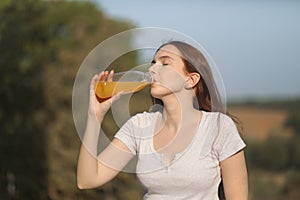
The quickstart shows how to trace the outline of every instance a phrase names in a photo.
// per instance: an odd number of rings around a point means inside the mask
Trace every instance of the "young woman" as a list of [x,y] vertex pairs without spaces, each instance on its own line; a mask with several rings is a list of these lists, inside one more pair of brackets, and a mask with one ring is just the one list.
[[198,199],[213,200],[218,199],[218,189],[221,181],[223,183],[226,200],[246,200],[248,195],[248,188],[247,173],[243,150],[245,145],[238,132],[236,125],[230,117],[225,114],[220,99],[209,65],[200,51],[185,42],[173,41],[162,45],[156,52],[149,71],[153,75],[154,81],[151,85],[151,94],[161,106],[161,111],[140,113],[130,118],[120,129],[106,149],[96,159],[98,136],[102,120],[112,103],[120,97],[122,93],[117,94],[110,99],[102,103],[98,102],[95,96],[94,86],[98,81],[107,79],[112,80],[113,72],[102,72],[92,78],[90,89],[90,101],[87,124],[79,156],[77,176],[78,187],[82,189],[99,187],[112,179],[133,157],[137,156],[136,172],[139,179],[146,189],[145,199]]

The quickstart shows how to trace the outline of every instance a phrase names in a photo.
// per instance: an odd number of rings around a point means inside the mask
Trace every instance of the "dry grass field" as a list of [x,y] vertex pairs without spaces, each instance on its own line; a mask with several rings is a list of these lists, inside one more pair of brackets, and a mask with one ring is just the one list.
[[269,134],[279,134],[283,136],[287,136],[287,137],[291,135],[291,131],[283,128],[285,121],[288,116],[287,110],[277,109],[265,109],[252,107],[240,106],[233,106],[228,108],[228,111],[232,114],[237,117],[241,120],[243,128],[243,136],[247,139],[256,139],[261,140],[266,139]]

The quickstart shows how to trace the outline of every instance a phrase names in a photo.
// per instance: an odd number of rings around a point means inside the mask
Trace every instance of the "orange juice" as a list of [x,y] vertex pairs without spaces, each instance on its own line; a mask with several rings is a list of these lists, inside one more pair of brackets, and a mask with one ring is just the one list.
[[95,88],[95,92],[99,102],[102,102],[110,98],[114,95],[121,91],[125,91],[123,92],[128,93],[136,92],[141,90],[147,86],[148,82],[123,82],[107,81],[109,82],[99,81]]

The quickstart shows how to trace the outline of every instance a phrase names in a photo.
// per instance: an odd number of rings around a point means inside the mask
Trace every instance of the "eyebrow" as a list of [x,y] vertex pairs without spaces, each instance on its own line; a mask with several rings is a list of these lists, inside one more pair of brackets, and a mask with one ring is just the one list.
[[162,56],[158,58],[158,60],[167,59],[172,59],[173,61],[173,58],[169,56],[165,55],[166,56]]

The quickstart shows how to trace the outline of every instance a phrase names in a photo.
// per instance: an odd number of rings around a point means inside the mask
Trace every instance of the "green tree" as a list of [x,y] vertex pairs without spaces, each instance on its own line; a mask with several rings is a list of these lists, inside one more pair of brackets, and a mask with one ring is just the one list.
[[[74,125],[71,108],[72,100],[72,88],[77,71],[84,58],[98,43],[115,34],[133,27],[130,23],[123,21],[107,18],[96,5],[86,1],[80,1],[6,0],[0,2],[0,93],[1,97],[0,118],[0,199],[72,199],[76,198],[101,199],[107,198],[116,199],[132,199],[132,196],[138,196],[141,192],[135,179],[132,175],[123,173],[111,183],[98,190],[79,191],[76,186],[75,174],[77,157],[80,144]],[[113,65],[132,66],[136,61],[136,53],[130,53],[126,58],[116,61]],[[112,128],[111,121],[105,125]],[[130,41],[125,45],[130,45]]]
[[[137,190],[139,195],[138,184],[133,176],[134,175],[122,174],[112,182],[98,190],[80,191],[77,189],[75,177],[76,163],[80,145],[80,141],[75,129],[72,114],[72,91],[75,77],[81,63],[92,49],[99,43],[105,39],[118,33],[133,27],[130,23],[118,21],[105,17],[103,14],[95,5],[88,2],[69,2],[65,1],[51,4],[47,17],[51,32],[54,36],[51,44],[56,50],[52,61],[45,65],[44,85],[44,89],[46,105],[51,116],[51,120],[47,125],[46,131],[47,139],[47,154],[49,162],[48,169],[48,173],[49,194],[52,199],[72,199],[76,198],[93,199],[102,199],[107,198],[116,199],[120,198],[125,199],[132,199],[132,191]],[[136,54],[129,54],[126,59],[122,59],[113,63],[114,66],[132,66],[136,61]],[[105,125],[107,129],[114,130],[115,128],[110,116],[107,116]],[[96,62],[93,67],[97,68],[100,65]],[[127,41],[126,45],[130,45],[130,41]],[[86,109],[81,111],[85,113]]]
[[246,157],[248,161],[249,166],[252,168],[275,171],[278,171],[286,169],[289,165],[290,164],[289,155],[288,140],[279,136],[275,135],[271,135],[264,141],[254,141],[248,142],[248,147],[246,153]]
[[1,106],[0,111],[0,158],[1,162],[0,167],[0,193],[1,199],[45,199],[47,195],[47,182],[46,178],[47,168],[47,164],[45,148],[45,138],[43,131],[46,118],[43,111],[44,101],[42,78],[43,74],[43,68],[41,68],[45,61],[48,52],[44,47],[48,44],[49,36],[42,21],[47,9],[41,2],[32,0],[25,0],[21,3],[18,1],[1,1],[0,6],[0,97]]
[[288,118],[286,122],[286,126],[292,128],[298,136],[299,134],[300,136],[300,107],[298,110],[296,107],[296,109],[290,112]]

